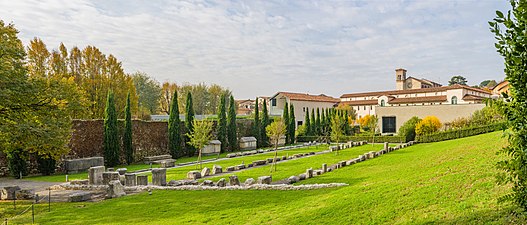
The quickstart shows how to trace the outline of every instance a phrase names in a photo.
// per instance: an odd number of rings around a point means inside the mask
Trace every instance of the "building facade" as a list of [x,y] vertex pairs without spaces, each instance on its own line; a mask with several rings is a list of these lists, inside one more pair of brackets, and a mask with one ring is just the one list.
[[301,93],[282,92],[278,92],[269,99],[270,103],[270,108],[269,112],[271,116],[283,116],[284,107],[287,101],[288,105],[294,104],[294,113],[296,121],[296,125],[299,126],[303,124],[306,113],[309,110],[310,115],[312,109],[317,110],[317,108],[321,110],[328,108],[332,108],[336,106],[340,100],[336,98],[322,94],[318,95],[313,95]]

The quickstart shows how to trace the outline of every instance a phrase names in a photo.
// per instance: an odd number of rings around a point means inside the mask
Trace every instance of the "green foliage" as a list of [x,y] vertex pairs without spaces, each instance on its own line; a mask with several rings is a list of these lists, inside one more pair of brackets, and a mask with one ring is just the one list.
[[510,0],[512,9],[508,11],[506,15],[500,11],[496,11],[497,16],[489,23],[491,31],[495,34],[497,42],[495,46],[497,50],[504,58],[506,79],[509,83],[510,87],[510,96],[506,96],[508,101],[500,103],[501,108],[510,128],[509,137],[509,145],[499,152],[506,154],[508,157],[502,161],[498,162],[498,167],[504,172],[500,178],[500,182],[505,183],[512,184],[512,193],[504,196],[501,200],[509,200],[514,202],[525,211],[527,211],[527,149],[524,147],[527,146],[527,89],[525,85],[527,82],[527,68],[526,51],[527,47],[526,36],[527,25],[526,0]]
[[[161,88],[159,83],[155,80],[150,77],[146,73],[142,72],[138,72],[131,74],[134,86],[136,90],[138,98],[138,107],[139,113],[144,112],[149,113],[147,115],[156,114],[159,108],[160,99],[161,95]],[[143,115],[139,115],[140,117],[144,117]]]
[[261,134],[260,129],[261,131],[260,124],[259,111],[259,107],[258,98],[256,98],[255,103],[254,115],[253,130],[253,136],[256,138],[257,142],[257,147],[261,147],[262,143],[260,135]]
[[[185,107],[186,111],[185,118],[186,136],[188,136],[188,134],[192,133],[193,131],[194,111],[193,100],[191,92],[188,92],[187,95]],[[187,155],[191,156],[195,154],[195,149],[191,146],[187,145],[186,147]],[[188,137],[187,137],[186,141],[188,144]],[[176,96],[177,98],[177,95],[173,95]]]
[[123,141],[123,147],[125,154],[126,162],[127,164],[131,164],[134,160],[133,140],[132,139],[132,121],[130,97],[130,92],[127,97],[127,103],[125,107],[125,127]]
[[343,127],[345,124],[345,118],[337,115],[338,116],[333,116],[331,119],[331,140],[338,143],[341,142],[344,135],[344,131]]
[[286,134],[287,130],[286,129],[286,124],[280,119],[278,119],[276,120],[266,127],[266,134],[270,139],[276,151],[278,145],[279,139]]
[[289,121],[289,106],[287,102],[285,102],[284,110],[283,111],[282,120],[283,120],[286,127],[286,134],[285,132],[286,140],[286,144],[290,144],[289,129],[290,126]]
[[506,129],[506,123],[500,122],[502,123],[497,123],[489,125],[469,127],[458,129],[451,130],[416,136],[415,140],[418,142],[423,143],[443,141],[448,140],[461,138],[486,133],[502,130]]
[[315,125],[316,129],[315,130],[317,135],[322,135],[321,119],[320,114],[320,110],[318,107],[316,111]]
[[290,106],[290,114],[288,122],[289,124],[288,130],[289,142],[291,144],[295,143],[295,136],[296,124],[296,120],[294,112],[294,106],[292,103]]
[[483,109],[475,111],[471,117],[469,123],[470,121],[470,125],[474,126],[481,125],[485,125],[503,121],[503,117],[499,111],[496,107],[488,106],[487,106],[483,108]]
[[56,165],[56,160],[52,157],[49,155],[44,156],[38,155],[37,156],[38,171],[43,175],[47,176],[52,174],[55,173]]
[[232,151],[236,151],[238,148],[237,128],[236,125],[236,109],[235,111],[236,104],[233,96],[231,94],[230,98],[229,107],[227,118],[228,116],[227,125],[227,135],[229,146],[229,150]]
[[106,166],[111,166],[109,167],[115,166],[119,164],[119,138],[117,122],[117,117],[115,107],[113,91],[112,93],[111,89],[108,93],[106,107],[105,111],[104,128],[104,157]]
[[311,114],[310,125],[311,125],[309,130],[310,130],[313,136],[319,136],[318,131],[317,125],[316,123],[316,119],[315,110],[313,109],[311,110]]
[[262,140],[261,148],[262,147],[268,147],[269,145],[269,140],[266,134],[266,127],[270,124],[269,113],[267,107],[267,103],[265,99],[264,98],[262,113],[262,117],[260,126],[261,131],[260,136]]
[[210,121],[202,120],[200,121],[194,120],[193,123],[194,130],[189,134],[187,134],[189,140],[188,144],[192,146],[199,151],[198,157],[198,161],[200,165],[200,169],[201,167],[201,161],[202,151],[205,146],[209,144],[209,143],[212,138],[212,134],[211,134],[213,123]]
[[[305,118],[304,119],[304,123],[303,125],[305,128],[304,127],[305,131],[305,135],[310,136],[314,135],[313,134],[312,130],[310,129],[312,128],[310,120],[309,112],[309,108],[306,108]],[[302,134],[297,135],[299,136]]]
[[217,137],[218,139],[221,143],[221,151],[222,153],[226,151],[228,145],[227,138],[227,130],[226,103],[226,99],[225,101],[226,96],[221,96],[220,101],[220,103],[218,111],[218,118],[217,133]]
[[183,156],[182,147],[181,127],[181,123],[179,115],[178,96],[177,91],[174,91],[174,94],[172,95],[172,99],[169,112],[168,129],[168,147],[172,158],[178,158]]
[[7,158],[8,166],[10,174],[17,179],[21,179],[20,175],[25,176],[29,175],[28,174],[28,168],[26,160],[28,159],[28,156],[26,152],[25,152],[21,149],[15,149],[17,150],[13,150],[8,153]]
[[416,133],[415,131],[416,125],[422,120],[415,116],[406,121],[399,129],[398,134],[398,135],[402,137],[404,137],[405,142],[407,142],[415,140]]
[[461,76],[457,75],[459,76],[454,76],[450,79],[449,83],[449,87],[450,86],[457,84],[463,85],[467,85],[467,79],[465,77]]
[[427,116],[418,123],[417,124],[415,130],[417,136],[431,134],[438,131],[442,126],[442,125],[438,118],[434,116]]

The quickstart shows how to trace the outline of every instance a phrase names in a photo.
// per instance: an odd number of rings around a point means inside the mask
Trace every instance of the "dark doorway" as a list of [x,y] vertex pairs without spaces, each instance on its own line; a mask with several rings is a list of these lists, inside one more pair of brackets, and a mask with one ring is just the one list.
[[382,133],[395,133],[396,131],[396,117],[382,117]]

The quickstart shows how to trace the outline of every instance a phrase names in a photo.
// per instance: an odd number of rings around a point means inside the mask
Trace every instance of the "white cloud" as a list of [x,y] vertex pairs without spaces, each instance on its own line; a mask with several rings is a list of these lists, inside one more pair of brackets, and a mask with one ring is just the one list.
[[131,72],[138,70],[144,71],[160,81],[217,83],[232,89],[236,98],[250,98],[260,95],[270,95],[281,90],[316,93],[325,93],[336,96],[352,92],[394,89],[394,68],[406,67],[411,75],[439,80],[444,83],[454,74],[465,75],[474,84],[485,79],[502,79],[503,65],[493,46],[493,38],[487,27],[487,21],[492,19],[495,10],[503,10],[507,8],[506,2],[476,1],[371,1],[364,2],[288,1],[211,2],[207,1],[22,1],[0,0],[0,19],[8,22],[13,21],[19,30],[21,39],[26,43],[35,36],[40,37],[52,48],[63,42],[68,46],[78,46],[95,45],[108,54],[113,54],[122,61],[126,71]]

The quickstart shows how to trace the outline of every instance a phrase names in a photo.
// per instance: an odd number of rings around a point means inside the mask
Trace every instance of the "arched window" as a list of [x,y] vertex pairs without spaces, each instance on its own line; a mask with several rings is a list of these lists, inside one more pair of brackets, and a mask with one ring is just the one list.
[[457,104],[457,97],[455,96],[454,95],[451,99],[451,104]]
[[380,105],[381,107],[385,106],[385,100],[384,99],[382,100],[381,101]]

